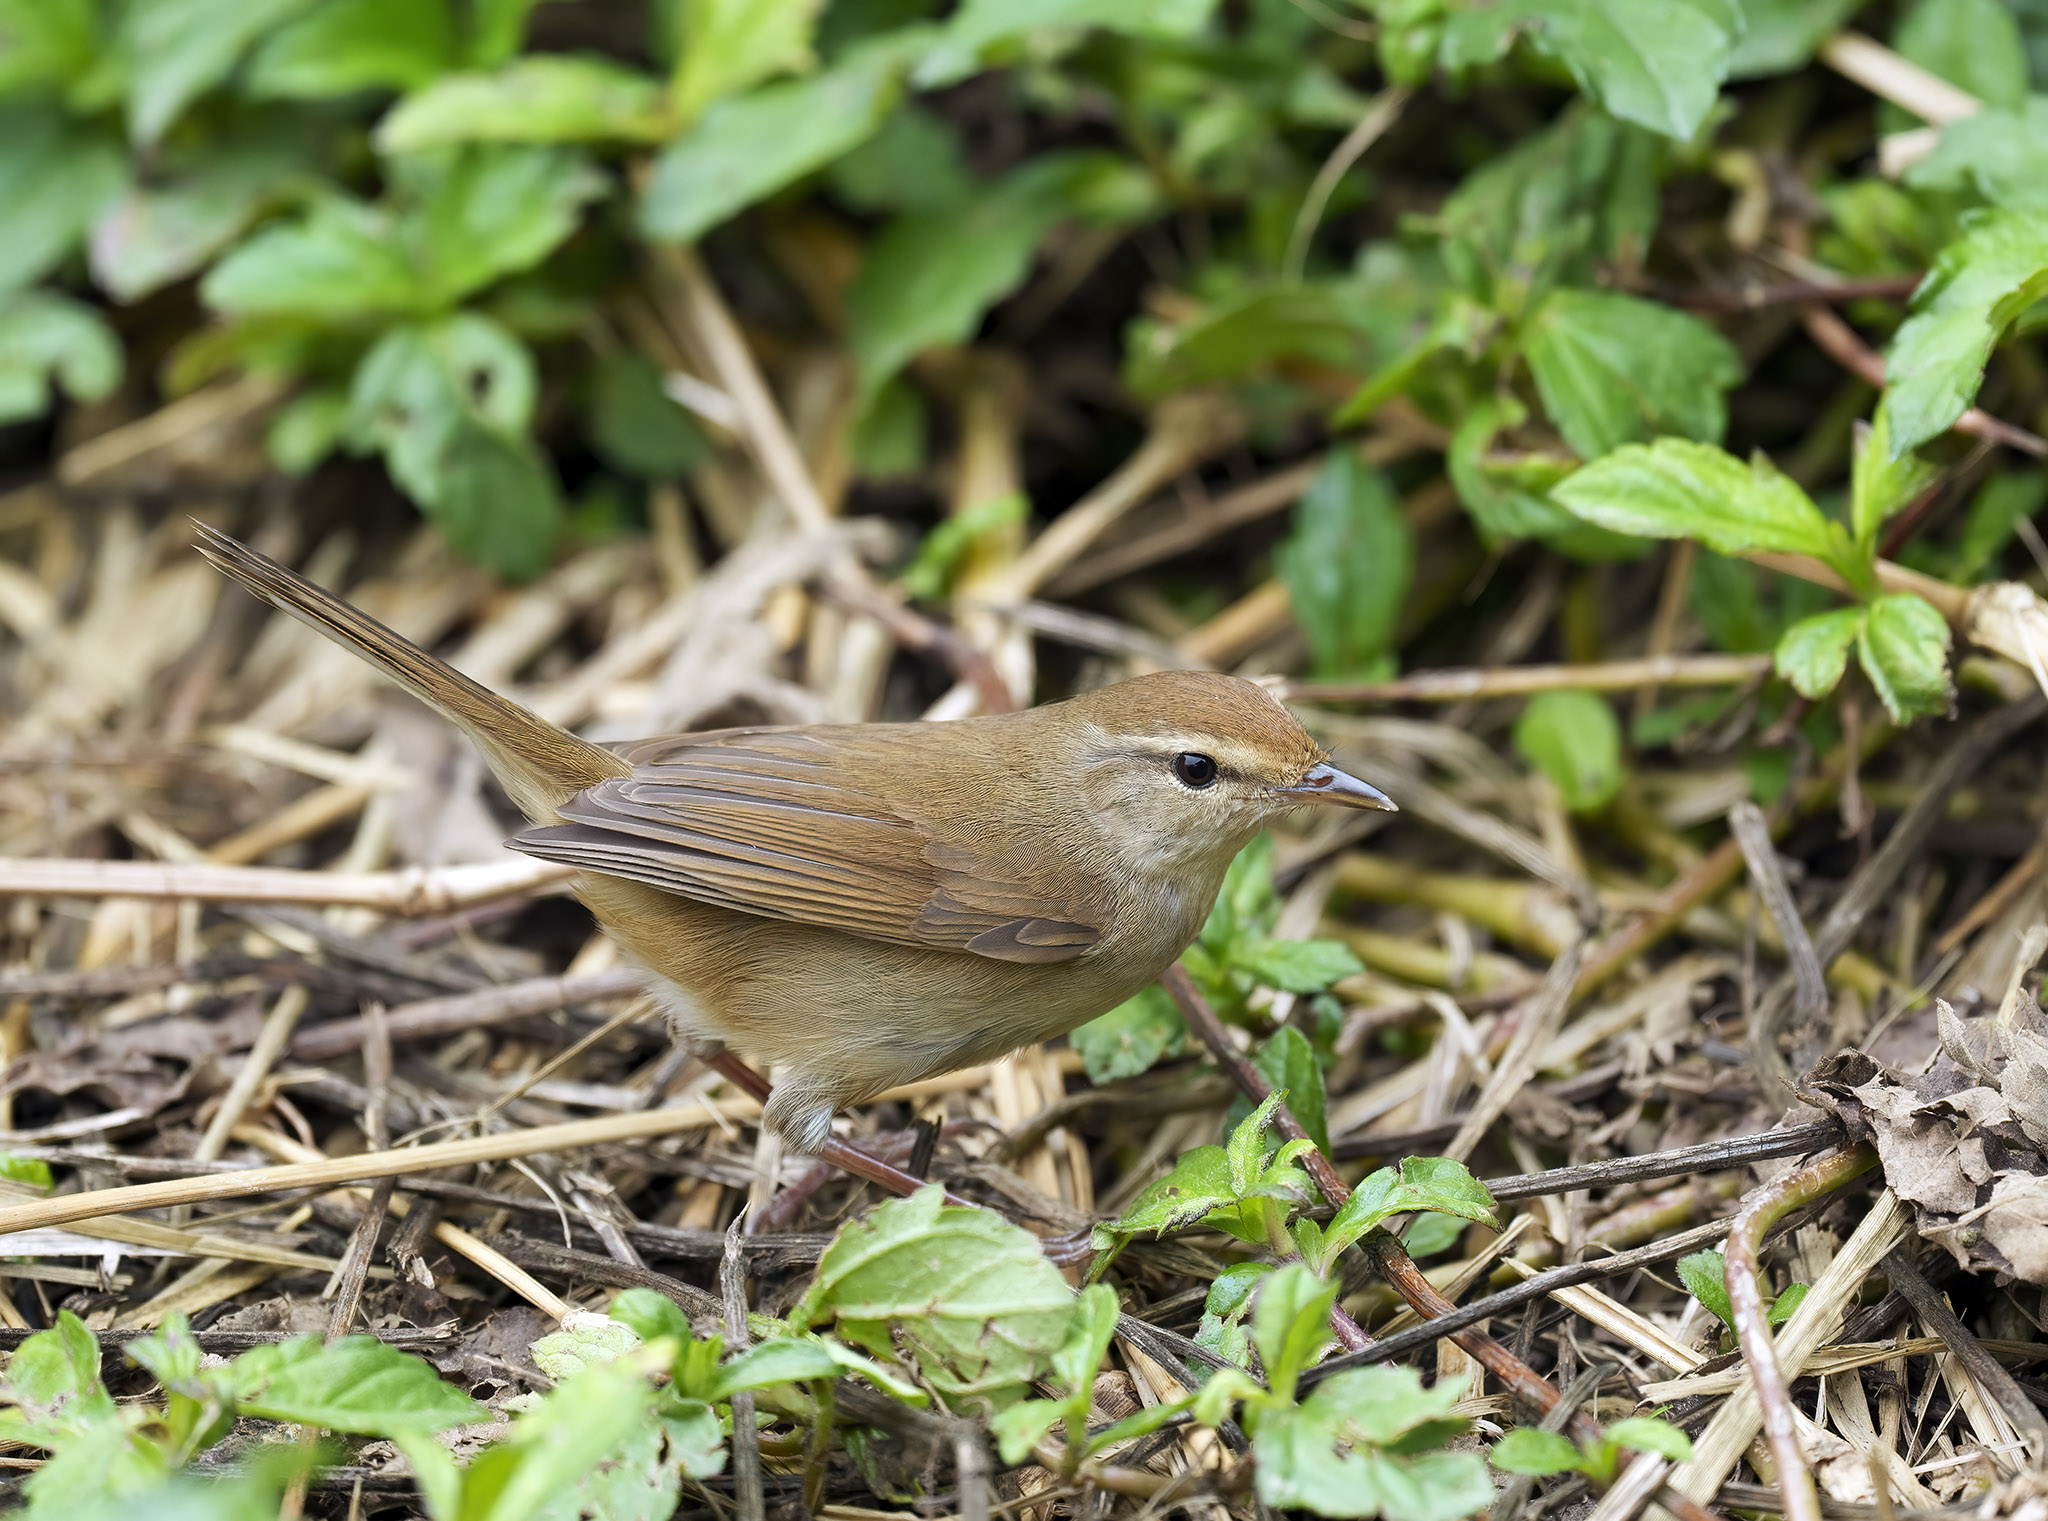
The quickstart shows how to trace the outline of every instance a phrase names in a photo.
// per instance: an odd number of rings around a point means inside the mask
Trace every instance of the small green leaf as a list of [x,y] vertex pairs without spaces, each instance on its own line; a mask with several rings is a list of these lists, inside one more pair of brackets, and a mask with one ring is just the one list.
[[128,116],[131,137],[139,144],[153,144],[188,104],[225,79],[253,42],[286,19],[310,7],[312,0],[154,0],[128,7],[123,21],[125,50],[130,60]]
[[1189,1227],[1219,1208],[1234,1204],[1241,1195],[1233,1186],[1224,1148],[1204,1145],[1182,1155],[1170,1173],[1146,1187],[1117,1221],[1096,1227],[1095,1247],[1105,1251],[1118,1237],[1130,1237],[1145,1231],[1162,1236],[1166,1231]]
[[1509,1431],[1494,1446],[1487,1456],[1492,1466],[1503,1472],[1536,1476],[1545,1476],[1578,1470],[1582,1460],[1578,1447],[1563,1435],[1524,1425]]
[[2017,110],[1986,109],[1945,125],[1934,151],[1909,167],[1903,177],[1906,184],[1924,190],[1977,193],[1996,205],[2012,208],[2040,208],[2048,204],[2048,96],[2033,95]]
[[638,217],[643,235],[659,241],[690,242],[745,208],[836,160],[870,137],[899,101],[904,60],[890,49],[865,49],[838,66],[803,80],[777,83],[717,104],[690,130],[674,140],[656,160],[641,197]]
[[1467,1223],[1455,1216],[1430,1213],[1418,1216],[1401,1236],[1402,1248],[1418,1260],[1437,1255],[1454,1247],[1465,1233]]
[[626,1323],[599,1316],[577,1316],[559,1330],[532,1342],[529,1352],[538,1368],[551,1380],[559,1384],[589,1368],[612,1362],[643,1344],[638,1332]]
[[725,1401],[735,1392],[838,1376],[842,1366],[820,1340],[782,1337],[760,1343],[723,1364],[706,1395],[713,1402]]
[[1766,1317],[1768,1324],[1775,1326],[1783,1324],[1798,1308],[1809,1292],[1809,1286],[1803,1283],[1792,1283],[1772,1302]]
[[1408,1457],[1357,1443],[1338,1409],[1314,1396],[1299,1408],[1264,1402],[1246,1411],[1257,1458],[1256,1479],[1259,1498],[1276,1509],[1298,1509],[1333,1518],[1384,1517],[1388,1521],[1461,1521],[1485,1509],[1494,1494],[1484,1463],[1474,1454],[1429,1451]]
[[1890,447],[1890,407],[1881,401],[1870,426],[1858,424],[1852,463],[1851,518],[1852,532],[1859,547],[1874,554],[1878,529],[1934,479],[1937,471],[1909,451],[1895,456]]
[[812,61],[811,38],[822,0],[682,0],[682,51],[671,92],[676,113],[685,121],[693,120],[713,101],[745,89],[772,74],[809,67]]
[[386,153],[410,152],[446,144],[477,141],[533,143],[619,142],[650,143],[665,140],[673,126],[656,80],[602,58],[549,53],[517,58],[496,73],[445,74],[408,97],[384,117],[376,129],[376,145]]
[[1792,625],[1782,636],[1775,650],[1774,665],[1777,674],[1790,682],[1801,695],[1816,701],[1831,692],[1844,674],[1849,649],[1861,634],[1867,613],[1858,606],[1810,616]]
[[945,595],[958,568],[975,544],[985,536],[1023,523],[1029,517],[1029,499],[1019,490],[978,502],[963,512],[945,518],[924,537],[901,579],[906,592],[913,597],[931,601]]
[[1171,998],[1163,988],[1153,983],[1108,1013],[1075,1029],[1069,1037],[1091,1082],[1098,1085],[1142,1074],[1160,1061],[1181,1055],[1185,1047],[1186,1026]]
[[1323,1077],[1313,1046],[1300,1029],[1291,1024],[1283,1027],[1262,1045],[1254,1055],[1254,1065],[1276,1092],[1286,1094],[1286,1107],[1316,1146],[1326,1151],[1329,1145]]
[[1592,693],[1573,689],[1543,692],[1530,699],[1513,730],[1514,747],[1556,785],[1567,807],[1576,812],[1591,812],[1605,806],[1619,791],[1623,780],[1620,726],[1609,703]]
[[1893,594],[1872,601],[1857,637],[1859,661],[1894,721],[1903,724],[1917,717],[1946,712],[1954,696],[1946,660],[1951,631],[1940,613],[1928,602],[1914,594]]
[[1725,393],[1742,380],[1742,365],[1733,345],[1699,319],[1663,304],[1612,292],[1566,289],[1553,292],[1529,321],[1524,341],[1531,372],[1547,413],[1574,451],[1587,460],[1659,434],[1674,434],[1718,445],[1726,426]]
[[681,1342],[690,1341],[692,1333],[687,1315],[674,1301],[650,1289],[635,1288],[626,1290],[614,1297],[607,1311],[611,1319],[632,1328],[645,1343],[671,1338]]
[[0,1391],[8,1400],[30,1407],[56,1407],[100,1392],[100,1350],[96,1337],[73,1312],[62,1310],[53,1329],[35,1333],[24,1340],[8,1362]]
[[605,462],[623,473],[649,480],[673,480],[687,473],[710,455],[712,446],[694,417],[667,395],[658,366],[638,351],[620,348],[600,354],[593,372],[587,415],[591,445]]
[[998,1412],[990,1419],[990,1431],[996,1438],[1002,1461],[1007,1465],[1021,1464],[1029,1457],[1034,1447],[1062,1419],[1064,1408],[1061,1402],[1050,1400],[1026,1400]]
[[1683,1431],[1665,1421],[1651,1417],[1627,1417],[1605,1428],[1605,1436],[1608,1441],[1631,1450],[1649,1453],[1677,1462],[1688,1462],[1693,1456],[1693,1445]]
[[619,1459],[630,1453],[644,1461],[650,1430],[661,1431],[654,1417],[655,1392],[644,1375],[626,1359],[592,1367],[542,1397],[515,1420],[507,1440],[484,1448],[461,1473],[462,1521],[563,1521],[575,1517],[618,1513],[590,1508],[593,1492],[605,1489]]
[[966,0],[950,16],[945,31],[919,69],[918,87],[928,89],[958,82],[976,69],[978,63],[1003,53],[1007,44],[1043,30],[1099,27],[1139,37],[1184,38],[1202,30],[1217,0]]
[[284,473],[298,475],[308,472],[328,457],[341,440],[348,414],[347,393],[335,387],[315,387],[292,399],[274,418],[266,434],[266,446],[272,462]]
[[1993,345],[2020,314],[2048,292],[2048,210],[1992,209],[1965,216],[1960,237],[1942,250],[1914,297],[1912,313],[1895,335],[1886,360],[1891,452],[1897,457],[1945,431],[1973,402]]
[[538,390],[537,368],[530,350],[502,325],[477,313],[462,312],[436,323],[399,325],[390,329],[358,364],[351,382],[346,434],[353,448],[381,450],[396,483],[423,506],[437,506],[444,483],[443,464],[458,429],[467,422],[511,436],[523,434],[530,422]]
[[[50,406],[53,383],[76,401],[93,401],[109,395],[121,379],[125,358],[116,335],[95,309],[53,291],[39,289],[0,296],[0,423],[42,415]],[[49,1186],[48,1166],[39,1163],[42,1186]]]
[[842,1228],[821,1259],[809,1291],[790,1317],[795,1325],[815,1325],[834,1320],[842,1334],[884,1359],[905,1351],[936,1390],[951,1394],[977,1394],[1016,1389],[1042,1372],[1051,1354],[1065,1338],[1075,1312],[1075,1297],[1033,1236],[989,1211],[944,1206],[942,1190],[934,1185],[909,1198],[890,1202]]
[[1265,1370],[1267,1385],[1277,1400],[1291,1401],[1301,1373],[1315,1362],[1332,1339],[1327,1319],[1337,1296],[1337,1284],[1323,1280],[1301,1263],[1280,1266],[1260,1283],[1252,1317],[1252,1339]]
[[974,193],[976,182],[965,161],[957,130],[940,115],[907,103],[891,113],[872,136],[834,163],[827,176],[833,195],[855,211],[873,215],[902,211],[928,210],[963,202]]
[[2019,522],[2033,517],[2048,499],[2048,476],[2037,470],[1995,472],[1986,479],[1973,498],[1949,569],[1951,578],[1965,584],[1976,582],[1991,568],[2016,531]]
[[54,107],[0,101],[0,204],[6,207],[6,236],[0,239],[0,295],[39,280],[71,253],[88,227],[121,194],[128,177],[127,163],[117,143],[104,133],[76,124]]
[[332,197],[318,202],[301,221],[270,225],[233,250],[210,270],[199,288],[206,304],[229,315],[291,317],[317,321],[339,321],[409,310],[422,302],[422,287],[408,260],[398,250],[388,218],[377,209]]
[[397,1430],[431,1432],[486,1418],[487,1412],[454,1386],[443,1381],[430,1364],[367,1336],[351,1336],[324,1343],[314,1336],[256,1348],[237,1356],[232,1366],[236,1409],[242,1414],[321,1427],[344,1433],[386,1436]]
[[1496,1202],[1484,1186],[1462,1162],[1447,1157],[1411,1156],[1400,1162],[1401,1182],[1407,1201],[1402,1207],[1423,1209],[1454,1215],[1477,1223],[1498,1227]]
[[1120,1311],[1116,1291],[1106,1284],[1094,1283],[1082,1289],[1077,1297],[1073,1319],[1064,1342],[1052,1353],[1051,1366],[1054,1375],[1071,1396],[1088,1396],[1116,1330]]
[[445,0],[326,0],[273,33],[256,51],[244,75],[243,88],[254,98],[325,99],[373,89],[407,90],[427,85],[454,62],[455,36]]
[[1232,954],[1231,965],[1251,976],[1260,985],[1301,995],[1318,992],[1338,981],[1365,971],[1355,954],[1341,942],[1328,940],[1285,940],[1262,938],[1241,943]]
[[1833,562],[1848,551],[1846,534],[1824,517],[1804,491],[1759,456],[1747,464],[1712,446],[1668,437],[1650,445],[1628,445],[1577,470],[1551,490],[1552,499],[1582,519],[1617,532],[1660,538],[1694,537],[1721,554],[1736,555],[1759,549],[1804,554]]
[[[2028,86],[2027,40],[2012,7],[2000,0],[1919,0],[1904,9],[1891,38],[1893,48],[1911,62],[1956,85],[1993,108],[2014,109],[2024,100]],[[1919,123],[1903,108],[1887,107],[1880,131],[1896,131]]]
[[477,564],[515,581],[531,580],[548,568],[565,513],[552,465],[529,438],[508,434],[466,419],[457,423],[435,465],[436,485],[431,501],[422,503],[457,551]]
[[1348,449],[1336,449],[1296,507],[1291,531],[1275,553],[1275,569],[1288,590],[1294,616],[1309,644],[1319,676],[1339,679],[1366,674],[1385,659],[1408,591],[1414,563],[1414,538],[1386,476]]
[[1708,1249],[1679,1258],[1675,1265],[1681,1280],[1691,1295],[1719,1319],[1732,1332],[1734,1328],[1732,1307],[1725,1284],[1725,1261],[1720,1250]]
[[[1132,327],[1126,349],[1125,381],[1136,395],[1148,400],[1206,384],[1243,381],[1266,374],[1277,360],[1298,358],[1341,371],[1364,373],[1373,367],[1373,347],[1355,305],[1341,286],[1321,283],[1279,282],[1250,284],[1203,308],[1192,320],[1171,323],[1142,319]],[[1374,404],[1368,393],[1363,410]]]
[[1742,0],[1744,27],[1729,60],[1729,76],[1735,80],[1796,73],[1826,39],[1841,28],[1861,5],[1861,0]]
[[1230,1187],[1234,1197],[1243,1197],[1253,1188],[1264,1169],[1268,1132],[1274,1115],[1287,1099],[1285,1088],[1276,1088],[1244,1119],[1235,1125],[1225,1147],[1225,1157]]
[[507,275],[534,267],[578,227],[583,206],[604,193],[606,182],[584,155],[568,148],[485,143],[454,149],[452,159],[419,177],[419,211],[407,221],[421,253],[430,300],[440,304],[451,303]]

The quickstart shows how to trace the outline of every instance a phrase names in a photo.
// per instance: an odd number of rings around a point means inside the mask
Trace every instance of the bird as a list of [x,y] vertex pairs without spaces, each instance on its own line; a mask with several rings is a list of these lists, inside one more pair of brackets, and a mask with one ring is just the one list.
[[361,657],[463,730],[529,824],[506,841],[513,850],[575,868],[574,891],[645,978],[675,1040],[701,1056],[739,1052],[767,1065],[775,1081],[761,1118],[791,1151],[818,1153],[838,1112],[900,1085],[978,1064],[1065,1033],[1119,1005],[1159,978],[1201,931],[1230,863],[1274,814],[1303,804],[1396,810],[1384,792],[1338,769],[1294,715],[1262,685],[1229,674],[1183,669],[1140,675],[1030,709],[947,721],[729,728],[602,746],[575,735],[470,678],[268,556],[200,523],[195,547],[227,577]]

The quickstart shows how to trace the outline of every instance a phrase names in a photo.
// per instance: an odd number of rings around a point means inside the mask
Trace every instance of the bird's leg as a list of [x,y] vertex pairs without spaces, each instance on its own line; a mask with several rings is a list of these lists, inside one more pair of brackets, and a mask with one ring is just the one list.
[[[907,1196],[927,1186],[926,1181],[871,1155],[828,1133],[816,1150],[820,1159],[854,1175],[876,1183],[898,1195]],[[739,1088],[766,1106],[775,1092],[770,1084],[735,1054],[728,1050],[704,1053],[705,1062]],[[945,1196],[947,1204],[974,1208],[971,1202],[949,1192]]]

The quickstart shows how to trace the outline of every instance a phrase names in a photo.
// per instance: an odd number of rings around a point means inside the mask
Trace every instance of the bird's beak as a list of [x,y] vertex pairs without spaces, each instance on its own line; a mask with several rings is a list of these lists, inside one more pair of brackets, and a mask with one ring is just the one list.
[[1397,805],[1383,792],[1325,762],[1312,766],[1294,786],[1273,789],[1274,795],[1285,802],[1331,805],[1393,812],[1399,811]]

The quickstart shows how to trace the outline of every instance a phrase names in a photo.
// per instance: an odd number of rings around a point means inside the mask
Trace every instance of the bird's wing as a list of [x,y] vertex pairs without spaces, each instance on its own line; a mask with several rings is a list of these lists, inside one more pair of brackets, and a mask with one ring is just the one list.
[[1050,963],[1076,958],[1099,940],[1105,926],[1085,907],[1050,890],[1042,852],[969,837],[973,833],[911,817],[861,780],[886,770],[889,757],[835,731],[739,731],[641,743],[622,752],[634,771],[580,792],[558,811],[562,823],[526,829],[508,843],[525,853],[748,913],[825,927],[900,945],[971,952],[1008,962]]

